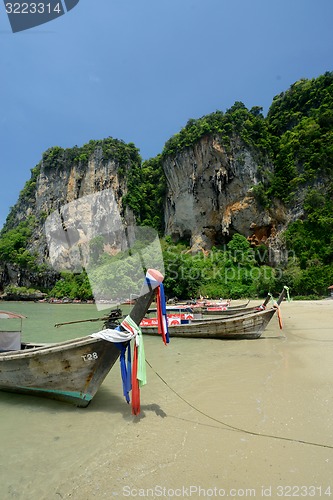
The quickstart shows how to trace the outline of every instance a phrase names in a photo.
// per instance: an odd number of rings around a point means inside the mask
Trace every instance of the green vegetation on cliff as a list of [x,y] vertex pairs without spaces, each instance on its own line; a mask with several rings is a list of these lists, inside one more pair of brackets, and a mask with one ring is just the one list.
[[80,147],[76,146],[66,149],[56,146],[49,149],[44,153],[42,159],[44,168],[55,169],[63,168],[71,164],[86,164],[94,154],[101,154],[102,160],[106,162],[110,160],[114,161],[117,165],[118,169],[118,174],[125,175],[129,167],[136,164],[141,165],[141,159],[138,150],[133,143],[125,143],[124,141],[110,137],[100,140],[92,140]]
[[328,284],[333,284],[333,102],[333,72],[328,72],[321,76],[310,80],[302,79],[291,86],[289,90],[275,97],[265,119],[259,106],[249,110],[239,101],[225,113],[218,111],[197,120],[189,120],[186,126],[166,143],[162,156],[174,155],[193,145],[203,136],[209,134],[219,134],[227,151],[229,142],[235,135],[239,137],[249,146],[258,152],[258,163],[264,163],[268,158],[274,166],[273,174],[267,174],[261,167],[262,182],[253,187],[254,194],[263,206],[273,206],[274,199],[279,199],[291,209],[297,205],[302,217],[290,224],[284,236],[290,257],[288,265],[275,280],[278,287],[284,279],[293,289],[296,295],[326,294]]
[[162,236],[164,229],[164,205],[166,186],[166,182],[160,155],[156,157],[145,161],[142,166],[142,181],[140,187],[142,203],[139,212],[139,224],[145,226],[152,227],[158,231]]
[[292,202],[297,194],[297,189],[302,186],[306,187],[314,183],[324,183],[332,189],[333,177],[333,72],[328,72],[318,78],[310,80],[301,80],[292,85],[289,90],[275,97],[267,115],[267,121],[273,141],[275,172],[269,190],[269,194],[286,202]]
[[272,150],[271,145],[271,138],[266,121],[262,113],[262,108],[257,106],[252,108],[250,112],[242,102],[236,102],[233,106],[224,113],[220,110],[197,119],[190,119],[182,130],[178,133],[172,136],[165,144],[162,154],[163,157],[176,154],[184,149],[192,146],[205,135],[216,134],[220,136],[227,151],[232,137],[235,136],[240,137],[247,145],[252,147],[260,154],[270,155]]
[[49,293],[50,297],[58,298],[62,298],[66,297],[70,299],[77,299],[86,300],[93,299],[93,296],[88,277],[85,271],[79,274],[74,274],[65,272],[61,273],[61,277],[60,279]]
[[[7,232],[16,228],[20,232],[21,229],[16,227],[17,223],[16,217],[18,214],[19,207],[23,205],[33,205],[35,201],[35,192],[37,180],[40,173],[41,164],[40,163],[30,170],[31,174],[30,179],[26,182],[24,187],[20,193],[18,200],[15,206],[11,208],[4,225],[0,233],[0,238],[2,238]],[[31,228],[31,220],[26,223],[28,224],[23,223],[23,225],[19,224],[22,229],[27,225]]]
[[165,288],[168,296],[188,299],[203,296],[214,298],[234,298],[263,296],[270,292],[278,292],[279,283],[275,286],[279,275],[270,267],[265,264],[265,256],[255,251],[244,236],[235,234],[228,244],[221,249],[213,248],[211,252],[191,254],[183,244],[171,244],[169,237],[164,244],[164,260],[166,273]]
[[34,226],[36,222],[34,217],[31,216],[25,220],[21,222],[14,228],[7,231],[4,231],[0,239],[0,262],[15,264],[24,269],[36,269],[36,256],[31,253],[27,248],[32,232]]
[[333,129],[333,72],[328,72],[318,78],[310,80],[301,80],[292,85],[289,90],[275,97],[268,113],[267,120],[273,138],[275,171],[266,195],[279,198],[290,207],[302,203],[302,217],[290,224],[285,234],[287,247],[295,257],[293,264],[286,269],[285,277],[291,280],[291,284],[302,295],[323,293],[327,286],[333,283]]

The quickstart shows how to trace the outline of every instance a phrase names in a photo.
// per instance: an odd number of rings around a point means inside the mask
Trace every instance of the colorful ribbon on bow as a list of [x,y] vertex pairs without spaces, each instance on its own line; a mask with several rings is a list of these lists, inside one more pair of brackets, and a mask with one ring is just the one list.
[[[135,416],[140,413],[140,388],[147,383],[146,372],[145,353],[142,332],[139,326],[134,322],[130,316],[127,316],[121,324],[121,326],[134,335],[134,340],[133,365],[131,375],[132,399],[132,412]],[[126,387],[129,383],[127,380]]]
[[[132,389],[131,381],[132,377],[132,370],[131,355],[130,342],[125,343],[115,343],[116,347],[117,347],[121,350],[120,357],[120,364],[122,381],[123,389],[123,394],[128,404],[130,403],[130,398],[129,394]],[[127,352],[127,364],[126,361],[126,350]],[[116,328],[119,329],[119,327]]]
[[157,290],[157,298],[156,296],[157,304],[158,329],[158,333],[162,336],[162,339],[165,345],[169,342],[169,335],[167,315],[165,297],[163,284],[161,283]]
[[289,287],[285,286],[284,287],[285,291],[286,289],[287,297],[287,301],[290,302],[291,302],[290,294],[289,291]]
[[156,283],[158,284],[157,289],[156,299],[157,305],[158,333],[162,336],[162,339],[165,344],[169,343],[169,336],[167,315],[166,308],[166,303],[163,283],[157,281],[153,275],[148,271],[146,275],[146,281],[148,286],[152,286],[156,287]]
[[[120,326],[132,334],[134,339],[133,362],[131,358],[131,353],[130,342],[120,344],[119,349],[121,350],[120,359],[121,371],[124,397],[129,404],[130,398],[129,394],[132,390],[132,414],[137,415],[140,413],[140,388],[147,383],[145,355],[144,345],[142,332],[140,327],[134,322],[129,315],[123,321]],[[158,329],[162,337],[164,344],[169,343],[169,337],[166,311],[166,307],[164,289],[162,283],[158,283],[157,292]],[[147,276],[147,282],[153,281],[156,282],[153,278]],[[127,352],[127,364],[126,361],[126,350]]]

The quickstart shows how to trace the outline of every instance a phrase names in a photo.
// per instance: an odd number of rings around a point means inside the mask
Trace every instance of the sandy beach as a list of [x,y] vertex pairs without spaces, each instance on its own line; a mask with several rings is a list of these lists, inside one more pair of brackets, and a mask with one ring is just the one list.
[[284,329],[279,329],[277,317],[273,317],[261,339],[236,341],[175,339],[166,348],[158,338],[145,337],[148,383],[141,391],[142,411],[140,417],[132,417],[130,408],[122,399],[120,377],[117,370],[111,371],[92,404],[86,409],[78,409],[55,402],[3,394],[1,398],[7,411],[15,411],[17,425],[14,433],[11,422],[2,411],[1,498],[43,499],[68,498],[82,500],[105,498],[271,498],[297,497],[328,498],[333,494],[333,326],[333,300],[284,302],[281,308]]

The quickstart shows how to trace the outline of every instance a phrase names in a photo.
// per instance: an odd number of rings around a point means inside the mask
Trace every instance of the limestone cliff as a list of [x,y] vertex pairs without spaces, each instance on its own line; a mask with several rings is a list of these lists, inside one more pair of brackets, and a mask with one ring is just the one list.
[[[16,227],[22,222],[30,218],[33,222],[32,234],[27,244],[27,250],[36,257],[38,265],[48,264],[49,256],[49,249],[45,232],[45,222],[52,213],[54,221],[61,220],[65,230],[78,227],[78,233],[82,230],[82,219],[84,214],[84,223],[94,228],[99,224],[101,228],[105,222],[105,203],[90,205],[89,215],[81,213],[86,207],[80,206],[64,221],[63,207],[77,200],[87,199],[96,193],[105,192],[111,192],[113,205],[112,211],[128,225],[134,224],[134,216],[132,210],[123,202],[128,192],[128,183],[131,168],[141,164],[141,160],[138,151],[132,144],[127,144],[110,138],[102,141],[93,141],[82,148],[64,149],[56,147],[49,150],[44,154],[42,160],[32,171],[32,176],[21,193],[18,202],[12,209],[7,219],[4,232]],[[1,288],[8,284],[27,287],[48,288],[52,285],[57,275],[50,270],[42,273],[20,268],[18,265],[8,262],[0,264],[0,274]],[[55,250],[59,256],[57,270],[66,268],[66,254],[61,247],[61,237]],[[122,242],[114,241],[112,243],[119,246]]]
[[[165,158],[163,164],[167,185],[165,212],[165,221],[166,233],[176,241],[180,239],[188,240],[193,250],[210,249],[213,245],[226,243],[234,233],[239,233],[245,236],[254,244],[264,243],[274,245],[277,234],[286,221],[287,215],[282,207],[275,207],[274,211],[262,208],[252,189],[261,181],[260,169],[258,169],[258,154],[243,143],[238,136],[233,136],[228,143],[223,142],[222,136],[216,135],[205,135],[192,146],[185,149],[178,154]],[[266,169],[273,169],[272,165],[266,160]]]
[[[65,250],[72,242],[93,239],[95,224],[101,229],[111,220],[131,225],[144,225],[153,227],[176,241],[183,240],[195,251],[207,251],[215,245],[220,247],[229,242],[235,232],[245,236],[253,246],[262,244],[267,245],[269,256],[264,262],[284,268],[287,258],[286,245],[296,255],[293,263],[311,274],[319,262],[323,268],[332,263],[332,217],[333,113],[333,73],[326,73],[317,79],[297,81],[289,90],[275,97],[266,118],[260,106],[249,109],[239,100],[226,112],[216,111],[198,119],[190,119],[184,127],[167,141],[161,154],[142,163],[136,146],[111,138],[91,142],[79,148],[63,149],[56,146],[44,153],[42,160],[32,171],[32,176],[23,189],[17,203],[10,212],[0,238],[0,289],[8,283],[49,288],[53,278],[42,266],[48,260],[48,248],[44,228],[45,221],[51,219],[49,230],[55,237],[53,252],[59,264],[69,263]],[[107,190],[111,192],[112,211],[106,216],[105,204],[75,205],[76,201]],[[122,246],[122,236],[117,234],[103,247],[111,252]],[[295,279],[294,285],[303,291],[304,283]],[[63,207],[74,203],[76,208],[66,212]]]
[[[120,214],[128,224],[134,224],[134,218],[131,210],[123,208],[123,199],[127,192],[127,182],[124,176],[119,174],[119,164],[114,158],[104,159],[102,147],[97,147],[86,162],[65,163],[64,169],[54,169],[49,167],[42,162],[40,174],[36,186],[36,197],[35,214],[50,214],[55,211],[59,213],[65,205],[84,198],[91,195],[111,190],[115,204],[114,210]],[[101,204],[96,203],[93,209],[86,213],[82,213],[83,206],[82,204],[73,216],[72,212],[70,223],[72,227],[76,226],[79,219],[84,218],[86,224],[94,225],[103,224],[105,207]],[[38,254],[46,256],[45,238],[40,234],[38,245]]]

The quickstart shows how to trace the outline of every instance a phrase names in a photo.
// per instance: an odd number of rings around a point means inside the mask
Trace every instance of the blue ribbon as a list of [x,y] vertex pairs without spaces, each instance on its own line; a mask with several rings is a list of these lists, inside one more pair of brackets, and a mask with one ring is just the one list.
[[162,313],[165,319],[166,331],[165,333],[166,337],[166,342],[169,343],[169,334],[167,316],[166,303],[164,289],[163,283],[160,283],[160,293],[161,305],[160,303]]
[[[130,398],[129,394],[132,389],[132,369],[131,354],[130,341],[125,343],[115,343],[114,345],[121,351],[120,356],[120,364],[122,381],[123,389],[123,394],[127,402],[130,403]],[[164,287],[162,283],[159,283],[161,304],[160,304],[163,316],[165,317],[166,332],[166,342],[169,343],[169,334],[167,318],[166,311],[166,303],[165,298]],[[152,279],[146,278],[148,284],[152,282],[157,283],[157,281]],[[120,325],[114,329],[121,331]],[[126,361],[126,350],[127,352],[127,364]]]
[[163,315],[165,319],[166,330],[165,334],[166,342],[169,343],[170,341],[169,336],[168,323],[167,318],[166,303],[165,296],[164,287],[163,283],[153,279],[146,277],[146,281],[148,285],[153,286],[150,284],[155,283],[153,284],[157,283],[160,289],[160,304],[159,304]]
[[[120,364],[122,381],[123,389],[123,394],[127,402],[130,403],[130,398],[129,394],[132,389],[131,378],[132,378],[131,357],[131,353],[130,342],[125,343],[115,343],[116,347],[121,351],[120,356]],[[120,326],[115,329],[120,331]],[[126,361],[126,350],[127,352],[127,364]]]

